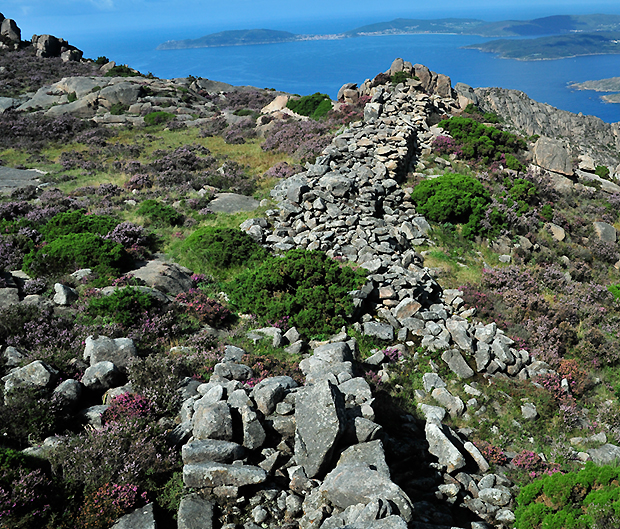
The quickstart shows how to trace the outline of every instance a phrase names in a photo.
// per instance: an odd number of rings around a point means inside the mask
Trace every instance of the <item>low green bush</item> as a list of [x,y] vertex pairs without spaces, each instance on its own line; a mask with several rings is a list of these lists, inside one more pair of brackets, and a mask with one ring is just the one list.
[[104,65],[110,62],[108,58],[105,56],[100,56],[95,60],[95,64],[102,65]]
[[583,529],[601,527],[617,527],[620,520],[620,489],[617,484],[620,477],[620,468],[609,466],[596,467],[592,462],[588,462],[583,470],[564,474],[556,473],[542,478],[522,488],[517,500],[518,506],[515,511],[516,525],[520,529],[537,529],[541,527],[552,529]]
[[77,96],[76,92],[69,92],[67,96],[68,102],[71,103],[77,101]]
[[326,256],[323,252],[297,249],[289,251],[284,257],[271,258],[266,260],[258,267],[244,271],[228,284],[228,291],[233,302],[240,311],[255,314],[264,321],[276,321],[286,316],[290,318],[290,324],[307,336],[333,333],[346,324],[347,318],[353,311],[353,304],[348,292],[358,288],[365,283],[365,273],[354,270],[347,266],[340,266],[338,262]]
[[317,92],[312,95],[304,96],[298,99],[288,99],[287,108],[299,114],[317,119],[326,115],[331,109],[331,101],[328,95]]
[[158,125],[168,122],[175,118],[174,114],[162,111],[156,111],[145,115],[144,120],[146,124],[151,126]]
[[144,216],[154,225],[162,227],[169,226],[180,226],[183,222],[183,215],[170,206],[162,203],[154,199],[147,199],[141,203],[137,211],[138,214]]
[[129,108],[128,106],[123,104],[124,103],[114,103],[110,108],[110,114],[113,115],[121,115],[125,113]]
[[62,236],[41,247],[29,252],[24,258],[23,269],[26,273],[36,276],[57,276],[68,273],[80,268],[90,268],[102,276],[119,276],[123,270],[128,269],[132,263],[131,257],[120,244],[101,238],[98,234],[88,233],[76,233]]
[[469,176],[453,173],[449,173],[437,178],[422,181],[414,188],[410,199],[415,203],[417,211],[433,222],[442,223],[463,224],[463,236],[468,237],[476,235],[481,230],[480,223],[486,207],[491,202],[489,193],[476,178]]
[[229,275],[229,271],[233,271],[243,266],[251,266],[264,260],[267,256],[266,250],[255,242],[249,235],[239,229],[227,228],[204,227],[198,229],[185,239],[179,249],[178,254],[183,264],[200,273],[207,273],[220,277],[225,277]]
[[484,125],[473,119],[462,117],[455,117],[441,121],[437,126],[449,131],[451,135],[461,146],[464,159],[480,159],[484,164],[499,160],[502,154],[515,153],[526,149],[527,145],[525,141],[513,134],[499,130],[494,127]]
[[610,171],[608,167],[602,165],[598,165],[595,169],[595,174],[601,178],[605,179],[609,179]]
[[132,69],[125,65],[116,65],[106,72],[105,77],[126,77],[141,76],[141,74]]
[[58,214],[53,217],[43,226],[39,230],[45,241],[50,242],[62,236],[80,233],[91,233],[104,236],[114,229],[120,223],[111,217],[102,215],[86,215],[83,209]]
[[153,298],[148,293],[132,287],[125,287],[127,288],[118,289],[111,294],[100,298],[94,298],[89,301],[87,312],[94,317],[99,316],[106,317],[125,326],[131,325],[137,321],[145,311],[148,311],[154,304]]

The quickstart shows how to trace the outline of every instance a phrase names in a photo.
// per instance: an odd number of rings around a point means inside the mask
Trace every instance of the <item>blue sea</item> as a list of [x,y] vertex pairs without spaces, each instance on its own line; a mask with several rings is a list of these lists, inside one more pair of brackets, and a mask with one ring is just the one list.
[[[127,64],[145,73],[150,72],[161,78],[183,77],[191,75],[234,84],[270,88],[304,95],[319,92],[328,93],[333,99],[344,82],[360,83],[388,69],[394,58],[400,57],[413,63],[421,63],[433,70],[451,77],[453,85],[460,81],[475,87],[496,86],[520,90],[534,99],[571,112],[594,115],[608,122],[620,122],[620,104],[606,104],[599,98],[604,93],[572,90],[569,83],[620,76],[620,55],[587,56],[559,60],[530,62],[502,59],[491,54],[461,48],[467,45],[490,40],[483,37],[437,34],[403,35],[364,37],[336,40],[307,41],[265,45],[175,50],[156,50],[157,45],[169,39],[194,38],[211,31],[185,33],[178,31],[174,34],[153,31],[76,35],[69,41],[84,50],[86,56],[94,58],[104,55],[120,64]],[[300,32],[298,28],[288,27],[289,31]],[[330,32],[327,27],[318,34]],[[350,25],[340,30],[356,26]]]

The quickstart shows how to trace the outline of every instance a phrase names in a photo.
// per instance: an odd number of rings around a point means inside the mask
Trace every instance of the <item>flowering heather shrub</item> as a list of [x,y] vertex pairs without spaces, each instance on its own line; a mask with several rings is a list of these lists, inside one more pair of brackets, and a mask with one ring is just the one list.
[[51,510],[51,499],[49,494],[51,486],[50,479],[39,469],[32,470],[25,468],[21,468],[12,472],[7,469],[0,470],[0,527],[43,527],[44,521]]
[[194,288],[198,288],[199,286],[203,284],[207,284],[211,282],[211,280],[208,275],[203,274],[196,273],[192,274],[191,278]]
[[135,245],[140,246],[148,246],[149,238],[145,230],[142,226],[129,222],[122,222],[106,235],[105,238],[122,245],[126,249],[130,248]]
[[121,194],[121,188],[115,184],[109,183],[104,183],[99,185],[95,192],[97,196],[117,196]]
[[504,465],[508,463],[508,459],[502,450],[498,447],[486,441],[474,441],[475,446],[478,448],[487,461],[496,465]]
[[139,190],[144,189],[151,188],[153,184],[153,179],[150,175],[146,174],[134,174],[124,185],[127,189],[134,190]]
[[221,133],[229,126],[225,118],[221,116],[217,116],[206,123],[202,125],[199,135],[201,138],[217,136],[222,134]]
[[47,286],[47,281],[43,278],[36,278],[38,279],[28,280],[24,283],[23,289],[23,293],[26,295],[41,294],[46,290]]
[[173,354],[168,355],[159,353],[151,355],[132,364],[129,369],[129,379],[134,390],[138,392],[150,401],[159,415],[174,416],[179,410],[181,403],[177,388],[182,377],[187,376],[183,364],[183,358],[175,358]]
[[65,144],[71,141],[76,135],[87,127],[87,122],[69,115],[65,115],[54,118],[50,118],[39,115],[7,111],[0,115],[0,149],[18,149],[33,152],[38,152],[47,144],[53,142],[60,144]]
[[599,259],[607,263],[615,263],[620,259],[620,255],[617,250],[616,244],[603,241],[596,241],[588,246],[589,248],[595,258]]
[[10,197],[15,200],[31,200],[36,198],[37,194],[37,187],[33,185],[27,185],[27,186],[14,189],[10,194]]
[[19,247],[13,237],[0,235],[0,272],[13,270],[19,267],[24,256],[23,252]]
[[36,208],[26,214],[25,219],[36,224],[43,223],[62,212],[66,211],[67,208],[62,206],[52,206],[50,207]]
[[184,305],[187,313],[197,318],[200,322],[217,327],[223,325],[231,316],[231,312],[215,300],[208,298],[206,294],[201,290],[192,288],[187,292],[182,292],[176,296],[176,301]]
[[448,136],[440,136],[442,135],[436,137],[431,146],[436,153],[441,155],[446,154],[455,154],[458,156],[462,156],[462,150],[455,140]]
[[282,162],[278,162],[264,173],[264,177],[268,177],[281,179],[285,179],[298,173],[302,170],[301,166],[297,165],[290,166],[286,161]]
[[206,185],[214,187],[223,192],[233,192],[250,196],[254,191],[256,187],[256,178],[248,174],[246,169],[233,161],[228,161],[219,168],[205,173],[201,178],[197,178],[196,181],[202,187]]
[[512,464],[519,469],[525,471],[530,479],[535,479],[545,475],[550,475],[561,472],[559,463],[548,463],[539,455],[532,451],[524,450],[512,459]]
[[289,155],[300,160],[312,160],[319,155],[321,151],[331,143],[333,137],[328,124],[311,120],[298,122],[296,121],[291,122],[283,121],[277,122],[274,127],[267,132],[265,136],[265,141],[262,146],[262,150],[271,150]]
[[80,143],[91,146],[102,147],[106,146],[107,144],[106,140],[114,136],[114,132],[106,127],[96,127],[89,130],[86,130],[76,135],[74,139],[75,143]]
[[79,435],[65,438],[63,444],[51,455],[51,462],[54,468],[61,470],[65,480],[82,484],[87,491],[92,491],[108,483],[131,484],[147,490],[154,479],[176,469],[177,461],[175,452],[167,445],[165,431],[159,425],[137,420],[128,420],[117,422],[109,422],[98,430],[89,430]]
[[19,202],[10,202],[0,203],[0,219],[11,221],[23,216],[27,214],[32,208],[28,202],[21,201]]
[[155,414],[153,405],[151,401],[140,394],[128,393],[116,396],[112,400],[109,406],[104,413],[102,418],[105,423],[122,421],[123,420],[144,419],[153,418]]
[[386,348],[384,351],[385,357],[387,358],[388,362],[392,363],[397,362],[402,359],[403,355],[402,351],[400,349],[396,348]]
[[217,105],[221,108],[229,108],[234,110],[243,109],[260,110],[274,100],[275,96],[269,92],[258,90],[251,90],[247,91],[242,91],[228,92],[223,94],[224,98],[220,98]]
[[80,510],[77,521],[77,529],[107,529],[113,525],[117,520],[125,514],[147,503],[147,496],[146,492],[139,493],[139,489],[135,485],[127,484],[120,485],[113,483],[106,483],[95,491],[86,495],[83,506]]
[[562,359],[558,368],[558,372],[560,376],[567,379],[571,393],[578,397],[584,394],[590,384],[588,372],[580,367],[580,364],[574,359]]
[[246,139],[256,138],[255,120],[248,118],[244,118],[228,127],[223,135],[225,142],[229,144],[244,144]]
[[304,378],[302,373],[299,368],[299,364],[291,360],[280,361],[272,356],[264,355],[259,355],[250,353],[243,356],[242,363],[252,368],[254,376],[246,381],[246,385],[253,387],[261,381],[266,378],[277,376],[289,376],[295,380],[298,384],[303,384]]
[[[192,171],[204,170],[211,166],[215,159],[209,156],[210,152],[206,147],[195,145],[185,145],[170,152],[159,150],[154,152],[153,156],[162,156],[149,164],[149,169],[154,172],[159,172],[175,170]],[[198,154],[204,155],[204,157],[198,156]]]

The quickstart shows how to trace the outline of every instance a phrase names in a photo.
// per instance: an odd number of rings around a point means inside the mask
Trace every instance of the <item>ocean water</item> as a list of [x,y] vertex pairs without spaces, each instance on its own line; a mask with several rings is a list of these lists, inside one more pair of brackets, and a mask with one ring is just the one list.
[[156,50],[157,44],[169,39],[190,38],[201,35],[170,35],[144,31],[119,34],[92,34],[71,40],[90,57],[105,55],[119,63],[127,64],[145,73],[150,72],[163,79],[192,75],[238,85],[250,85],[262,88],[271,88],[303,95],[319,92],[328,93],[333,99],[344,82],[360,83],[388,69],[394,58],[400,57],[413,63],[421,63],[433,70],[451,77],[453,85],[460,81],[474,87],[493,86],[521,90],[534,99],[568,111],[596,116],[607,122],[620,122],[620,104],[606,104],[599,98],[604,93],[570,90],[569,83],[620,76],[620,55],[599,55],[548,61],[520,61],[501,59],[492,54],[461,48],[466,45],[489,40],[482,37],[435,34],[378,36],[336,40],[306,41],[264,45],[176,50]]

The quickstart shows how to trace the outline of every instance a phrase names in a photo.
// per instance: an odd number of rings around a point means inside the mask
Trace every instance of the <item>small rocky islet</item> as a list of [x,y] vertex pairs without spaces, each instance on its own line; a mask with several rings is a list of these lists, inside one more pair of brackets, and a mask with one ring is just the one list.
[[[590,235],[583,238],[565,216],[537,217],[537,234],[507,230],[475,240],[500,272],[559,247],[564,268],[540,259],[558,273],[552,280],[566,291],[593,288],[593,273],[570,265],[587,246],[600,246],[611,255],[604,271],[596,263],[603,251],[582,260],[609,282],[618,281],[617,217],[601,204],[619,204],[619,128],[595,118],[567,113],[533,101],[520,92],[495,88],[471,88],[419,65],[396,59],[389,70],[362,84],[345,83],[334,106],[359,118],[339,127],[317,154],[270,187],[269,198],[255,199],[206,184],[171,203],[179,212],[187,201],[204,199],[223,215],[245,212],[236,227],[271,256],[297,250],[323,252],[332,260],[360,271],[365,280],[351,292],[345,326],[333,333],[315,337],[279,321],[266,325],[240,314],[236,323],[219,324],[209,311],[191,339],[177,331],[178,346],[167,342],[168,332],[129,336],[103,319],[89,327],[82,301],[89,296],[116,296],[129,286],[144,295],[132,311],[164,306],[148,323],[165,326],[165,310],[194,310],[197,284],[214,282],[160,253],[134,253],[130,272],[108,286],[87,283],[97,272],[79,267],[36,290],[37,278],[9,265],[5,255],[0,305],[7,321],[19,314],[82,325],[93,334],[66,329],[82,342],[59,341],[34,360],[32,352],[11,344],[10,328],[1,328],[5,417],[17,390],[30,390],[53,407],[41,408],[64,418],[47,438],[26,435],[27,448],[14,441],[3,448],[2,497],[5,519],[19,527],[180,527],[393,528],[412,529],[537,527],[516,499],[529,480],[613,463],[620,453],[618,425],[594,419],[591,408],[614,409],[618,406],[600,386],[613,388],[613,380],[590,379],[569,349],[547,358],[536,347],[534,331],[525,340],[502,326],[501,308],[491,317],[471,303],[470,286],[441,284],[454,278],[448,267],[426,265],[441,247],[437,223],[421,214],[413,192],[419,182],[464,170],[458,154],[437,155],[437,142],[450,136],[440,124],[453,116],[493,114],[495,124],[528,139],[516,170],[499,163],[475,166],[484,180],[493,171],[514,182],[526,172],[549,196],[590,206],[579,227]],[[243,145],[247,138],[267,138],[278,122],[308,123],[310,119],[286,108],[291,95],[192,78],[167,80],[148,78],[110,62],[91,64],[92,75],[67,76],[29,92],[0,98],[3,117],[25,113],[46,119],[73,117],[111,131],[149,127],[150,142],[158,132],[219,127],[246,131],[229,143]],[[124,189],[103,181],[89,193],[100,198],[99,208],[53,188],[49,173],[0,166],[10,178],[1,218],[10,223],[42,208],[42,198],[67,203],[59,215],[85,207],[94,209],[85,218],[136,207],[158,195],[136,178],[150,181],[146,162],[113,162],[131,184]],[[23,43],[17,24],[0,16],[4,53],[29,53],[36,58],[83,64],[82,53],[61,39],[43,35]],[[198,349],[211,363],[207,372],[173,376],[178,366],[165,373],[173,405],[155,412],[158,360],[195,356]],[[97,456],[117,465],[115,483],[84,482],[79,451],[104,450],[127,452]],[[566,431],[582,433],[553,446],[558,460],[534,447],[553,443],[540,428],[550,410],[560,418],[568,404],[579,419],[563,419]],[[507,408],[519,410],[511,424],[522,440],[531,436],[532,449],[515,452],[499,417]],[[233,111],[220,103],[227,99],[257,97],[257,91],[269,101],[253,113]],[[188,173],[213,154],[194,147],[184,153]],[[152,451],[151,470],[131,469],[136,452]],[[133,432],[143,445],[115,444],[120,431]],[[112,520],[92,521],[95,503],[102,500]],[[26,480],[36,508],[25,505],[17,482]],[[270,353],[275,363],[286,357],[299,361],[277,369],[264,367]],[[572,343],[601,320],[581,320]],[[210,310],[224,310],[229,297],[223,291]],[[64,513],[53,505],[55,501],[79,501]],[[577,308],[559,327],[578,326]],[[616,306],[610,300],[602,309],[614,323]],[[43,493],[33,480],[54,484],[54,492]],[[43,329],[24,318],[25,334]],[[534,288],[538,304],[550,291]],[[186,214],[185,227],[194,228],[196,216]],[[603,340],[611,359],[617,343]],[[53,364],[62,351],[75,357]],[[144,235],[133,223],[134,242]],[[176,219],[162,237],[172,237]],[[100,236],[115,241],[112,228]]]

